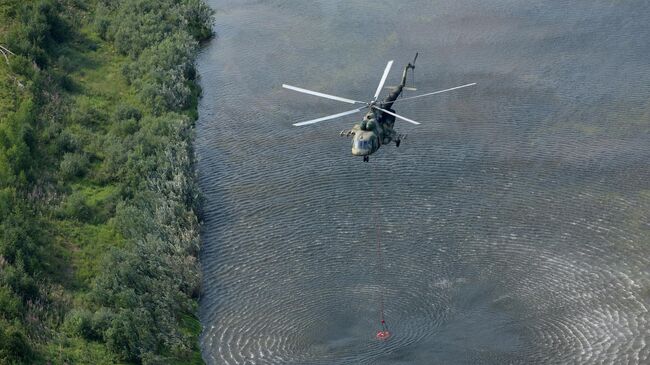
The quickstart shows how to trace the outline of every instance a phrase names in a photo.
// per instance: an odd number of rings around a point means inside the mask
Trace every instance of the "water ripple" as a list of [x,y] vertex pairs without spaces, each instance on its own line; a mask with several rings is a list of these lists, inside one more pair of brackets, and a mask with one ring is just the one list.
[[[199,63],[203,89],[196,143],[201,188],[205,196],[202,257],[204,287],[201,300],[202,350],[207,364],[613,364],[650,363],[650,186],[650,132],[647,121],[650,74],[646,1],[631,1],[615,5],[605,0],[575,3],[530,1],[414,1],[412,6],[396,5],[394,1],[376,1],[370,9],[364,1],[252,1],[216,0],[218,38],[204,50]],[[294,129],[290,123],[341,111],[339,104],[286,92],[278,86],[285,82],[353,98],[364,98],[388,59],[404,64],[416,49],[421,52],[415,81],[420,90],[434,90],[468,82],[479,82],[476,88],[399,106],[398,112],[425,122],[420,127],[398,124],[399,130],[410,135],[399,148],[385,146],[365,164],[349,155],[350,141],[337,136],[353,119]],[[375,340],[382,294],[392,339],[384,342]],[[377,228],[381,237],[384,270],[380,270],[376,250]],[[399,72],[394,72],[388,82],[395,83]],[[618,50],[616,58],[602,52]]]

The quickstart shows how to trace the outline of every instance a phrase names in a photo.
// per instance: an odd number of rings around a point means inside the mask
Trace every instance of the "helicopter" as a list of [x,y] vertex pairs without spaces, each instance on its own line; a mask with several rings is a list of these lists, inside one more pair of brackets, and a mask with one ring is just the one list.
[[403,90],[410,90],[414,91],[417,89],[406,86],[408,70],[414,70],[418,54],[417,52],[414,59],[405,66],[400,84],[396,86],[389,86],[390,92],[382,101],[377,101],[383,88],[394,61],[392,60],[387,63],[373,98],[369,103],[314,91],[286,84],[282,84],[283,88],[307,94],[350,104],[363,105],[358,108],[340,113],[292,124],[296,126],[304,126],[342,117],[368,110],[362,121],[351,128],[340,132],[341,136],[352,137],[352,156],[363,156],[363,162],[369,162],[369,156],[378,150],[381,146],[394,142],[397,148],[406,136],[395,131],[394,126],[396,118],[417,125],[421,123],[398,114],[391,108],[395,102],[414,99],[442,93],[476,85],[476,83],[472,83],[437,91],[409,97],[398,100]]

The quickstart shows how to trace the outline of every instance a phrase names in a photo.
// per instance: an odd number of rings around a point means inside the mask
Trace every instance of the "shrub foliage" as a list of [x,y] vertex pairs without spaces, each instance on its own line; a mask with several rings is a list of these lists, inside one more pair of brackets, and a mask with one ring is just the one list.
[[0,363],[187,363],[197,359],[197,331],[185,327],[186,317],[195,315],[200,279],[197,261],[198,248],[198,190],[196,186],[191,142],[198,89],[194,62],[200,41],[211,36],[213,13],[201,0],[4,0],[0,6],[0,42],[8,61],[0,54]]

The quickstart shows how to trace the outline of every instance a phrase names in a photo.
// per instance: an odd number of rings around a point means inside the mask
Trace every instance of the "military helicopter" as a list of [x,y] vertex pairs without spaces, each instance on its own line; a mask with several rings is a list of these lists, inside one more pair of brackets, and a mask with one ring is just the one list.
[[[361,123],[355,125],[350,129],[341,131],[340,136],[353,136],[352,155],[357,156],[363,156],[363,162],[369,162],[369,156],[375,152],[382,146],[394,141],[397,148],[406,136],[396,132],[393,127],[396,118],[417,125],[421,123],[397,114],[392,108],[403,90],[417,90],[406,86],[407,75],[409,70],[414,70],[418,52],[412,61],[406,65],[403,72],[401,82],[398,86],[388,87],[391,91],[382,102],[378,100],[394,61],[388,62],[372,100],[368,102],[359,101],[314,91],[294,86],[283,84],[282,87],[290,90],[351,104],[359,104],[363,106],[353,110],[293,124],[295,126],[304,126],[361,112],[365,109],[369,109]],[[409,100],[442,93],[475,85],[476,82],[455,87],[400,99],[399,101]]]

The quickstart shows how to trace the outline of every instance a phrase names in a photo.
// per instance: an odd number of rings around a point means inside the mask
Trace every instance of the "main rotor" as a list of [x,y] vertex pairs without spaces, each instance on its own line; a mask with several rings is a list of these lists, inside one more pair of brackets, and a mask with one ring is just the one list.
[[[364,105],[355,109],[344,112],[293,124],[295,126],[302,126],[312,124],[345,116],[357,113],[367,109],[379,111],[416,125],[421,123],[395,113],[379,106],[378,99],[394,62],[392,59],[387,63],[377,88],[372,99],[367,102],[346,98],[293,86],[284,83],[282,87],[287,89],[315,96],[350,104]],[[477,83],[471,83],[464,85],[401,99],[392,101],[391,103],[423,97],[442,93],[475,85]],[[416,52],[414,60],[406,66],[406,69],[415,69],[414,65],[418,55]]]

